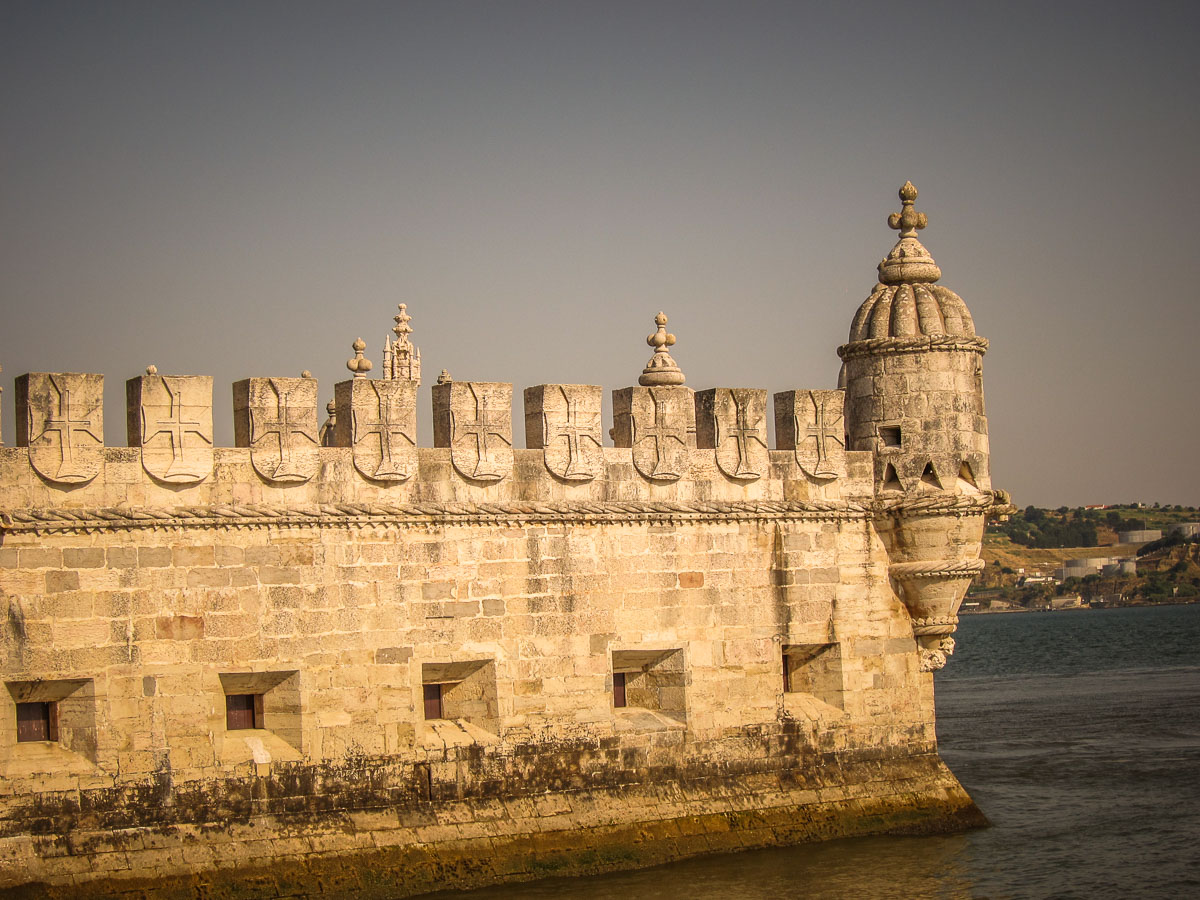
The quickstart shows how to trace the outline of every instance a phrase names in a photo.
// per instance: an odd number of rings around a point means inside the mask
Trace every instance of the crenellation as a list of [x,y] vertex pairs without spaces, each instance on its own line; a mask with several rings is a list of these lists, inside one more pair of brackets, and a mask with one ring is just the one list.
[[254,377],[234,384],[235,447],[213,447],[211,377],[147,374],[127,381],[129,448],[103,446],[100,375],[33,374],[17,380],[19,446],[0,450],[0,647],[11,713],[0,721],[0,889],[38,880],[63,896],[144,891],[184,875],[216,893],[248,874],[276,893],[281,872],[297,871],[306,891],[377,875],[391,896],[436,888],[433,872],[452,872],[462,885],[531,875],[530,854],[550,853],[568,869],[600,847],[633,864],[660,862],[693,848],[728,849],[925,823],[936,829],[980,821],[972,802],[936,757],[931,669],[945,663],[963,590],[978,569],[983,517],[1006,499],[991,490],[979,360],[986,348],[960,298],[933,283],[941,273],[915,236],[925,224],[906,185],[896,223],[903,233],[851,328],[838,390],[794,389],[773,394],[775,447],[769,447],[765,389],[686,387],[661,312],[638,386],[614,390],[612,431],[602,427],[600,385],[544,384],[524,388],[525,447],[514,446],[511,383],[438,380],[430,389],[433,447],[418,446],[420,356],[402,303],[377,376],[360,339],[320,432],[314,378]]
[[141,464],[154,480],[171,484],[193,484],[208,479],[213,467],[212,376],[159,376],[154,366],[149,366],[145,375],[126,381],[128,446],[141,448]]

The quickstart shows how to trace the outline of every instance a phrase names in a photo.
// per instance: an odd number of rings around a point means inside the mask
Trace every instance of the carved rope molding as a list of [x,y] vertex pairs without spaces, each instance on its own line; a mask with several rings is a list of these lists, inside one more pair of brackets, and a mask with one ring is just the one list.
[[939,516],[947,515],[960,516],[983,514],[994,511],[1003,512],[1009,505],[1008,494],[1003,491],[984,491],[977,494],[953,494],[944,492],[912,497],[903,497],[895,500],[883,501],[878,504],[877,511],[881,514],[894,514],[902,517]]
[[901,581],[928,578],[970,578],[982,571],[986,565],[982,558],[972,560],[938,560],[926,562],[897,563],[889,566],[888,571],[889,577]]
[[867,518],[869,508],[855,503],[831,501],[777,502],[630,502],[560,503],[505,502],[497,503],[325,504],[294,507],[277,507],[253,505],[199,506],[136,509],[117,507],[68,509],[0,510],[0,532],[17,533],[84,532],[134,529],[283,527],[290,526],[333,527],[387,525],[414,526],[519,522],[534,523],[572,522],[630,524],[645,521],[677,521],[834,520]]
[[990,345],[986,338],[943,335],[907,338],[886,337],[854,341],[838,347],[837,352],[839,357],[844,360],[869,355],[931,351],[972,351],[982,354],[986,353]]

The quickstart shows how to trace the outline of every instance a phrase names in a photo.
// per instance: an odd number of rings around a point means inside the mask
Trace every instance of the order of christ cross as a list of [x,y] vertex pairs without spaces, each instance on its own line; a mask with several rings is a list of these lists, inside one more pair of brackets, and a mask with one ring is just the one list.
[[381,458],[373,473],[375,477],[407,477],[412,473],[396,457],[394,450],[404,446],[404,442],[411,446],[416,446],[413,437],[408,433],[395,397],[385,394],[377,383],[373,383],[377,402],[377,421],[360,421],[358,409],[353,414],[355,444],[370,435],[379,435]]
[[654,403],[655,415],[653,427],[640,426],[635,416],[633,420],[633,444],[635,448],[645,441],[653,441],[655,458],[649,477],[656,478],[678,478],[681,474],[677,466],[671,468],[664,456],[668,441],[674,441],[686,449],[688,443],[679,435],[679,428],[673,427],[668,423],[667,400],[656,397],[651,390],[651,398]]
[[560,477],[570,480],[590,480],[594,475],[583,466],[583,441],[590,441],[597,447],[602,447],[601,442],[596,435],[596,413],[580,413],[578,409],[579,401],[577,397],[568,397],[564,391],[563,396],[567,404],[565,420],[555,422],[552,429],[549,415],[543,411],[543,420],[547,441],[565,438],[567,442],[567,464]]
[[279,449],[279,463],[274,467],[272,478],[299,478],[307,480],[308,474],[296,461],[292,451],[297,447],[296,438],[302,438],[313,446],[317,443],[306,426],[302,415],[300,419],[294,418],[290,398],[291,391],[281,389],[271,378],[268,382],[276,396],[275,418],[268,418],[255,408],[250,410],[252,447],[265,438],[273,436],[277,438]]
[[182,390],[173,386],[165,375],[161,381],[170,398],[167,415],[151,419],[147,414],[146,406],[142,406],[142,443],[143,447],[159,435],[167,435],[171,446],[172,461],[164,474],[168,479],[178,474],[194,474],[186,459],[186,445],[185,436],[189,434],[196,435],[204,442],[211,445],[212,439],[202,428],[202,423],[198,420],[183,420]]
[[[60,386],[53,375],[49,375],[48,379],[58,398],[57,405],[57,415],[47,412],[40,432],[31,439],[31,443],[38,442],[49,433],[57,433],[59,440],[59,450],[61,455],[60,476],[68,476],[73,474],[76,467],[74,456],[76,434],[86,434],[102,445],[103,439],[92,431],[93,423],[90,410],[86,418],[72,419],[71,388]],[[33,413],[31,408],[30,415],[31,421]]]
[[503,419],[488,407],[488,396],[484,395],[475,397],[475,418],[468,422],[460,422],[452,409],[451,414],[453,444],[458,445],[473,438],[475,446],[475,462],[469,477],[481,480],[498,480],[504,477],[505,473],[492,458],[489,438],[497,438],[506,445],[511,445],[511,440],[507,437]]
[[727,432],[722,426],[722,422],[719,417],[716,424],[718,447],[729,437],[735,438],[738,456],[736,468],[733,477],[749,478],[760,477],[762,473],[754,471],[750,466],[750,447],[752,440],[765,448],[767,444],[763,438],[760,424],[752,424],[750,418],[749,403],[744,399],[739,399],[737,392],[731,390],[729,394],[735,407],[735,424]]

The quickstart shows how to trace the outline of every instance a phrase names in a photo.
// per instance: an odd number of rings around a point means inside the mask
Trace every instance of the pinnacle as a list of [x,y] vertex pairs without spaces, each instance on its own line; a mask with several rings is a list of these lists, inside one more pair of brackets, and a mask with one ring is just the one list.
[[661,310],[655,317],[657,330],[646,338],[647,344],[654,349],[654,353],[639,378],[639,384],[643,386],[680,385],[684,383],[685,375],[666,349],[676,343],[676,335],[666,332],[667,317]]

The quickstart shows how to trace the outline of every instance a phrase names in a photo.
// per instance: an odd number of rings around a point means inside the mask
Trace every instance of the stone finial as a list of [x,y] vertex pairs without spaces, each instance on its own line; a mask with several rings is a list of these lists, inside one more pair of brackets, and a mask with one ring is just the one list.
[[346,366],[353,374],[355,378],[363,378],[367,377],[367,373],[373,368],[372,362],[364,357],[364,353],[366,345],[361,338],[357,338],[352,345],[355,354],[354,358],[347,361]]
[[919,192],[910,181],[906,181],[898,193],[902,203],[902,212],[890,214],[888,220],[889,228],[901,231],[901,237],[915,237],[917,231],[927,227],[928,221],[926,214],[915,211],[914,204]]
[[155,365],[151,364],[146,367],[145,371],[146,375],[151,376],[157,375],[158,370]]
[[646,339],[648,345],[654,348],[654,354],[647,364],[639,378],[639,384],[643,386],[659,386],[680,385],[685,382],[685,375],[666,349],[676,343],[676,336],[665,331],[668,318],[661,310],[654,319],[658,329]]
[[300,377],[305,379],[309,379],[313,377],[311,371],[306,369],[301,372]]
[[329,447],[336,446],[336,438],[337,418],[336,414],[337,408],[336,400],[330,400],[326,405],[327,419],[322,425],[318,434],[318,440],[321,447]]
[[928,221],[926,214],[915,211],[914,204],[919,192],[909,180],[898,192],[902,205],[901,212],[890,214],[888,218],[889,227],[900,232],[899,240],[878,268],[881,283],[892,285],[899,284],[934,283],[941,277],[941,271],[927,250],[917,238],[917,232],[927,227]]
[[447,369],[442,369],[437,379],[437,384],[444,384],[451,383],[453,379]]
[[395,325],[392,330],[396,339],[385,338],[383,378],[393,380],[408,380],[420,384],[420,351],[411,343],[409,336],[413,330],[410,324],[412,318],[406,313],[407,305],[402,303],[398,305],[398,314],[394,317]]

